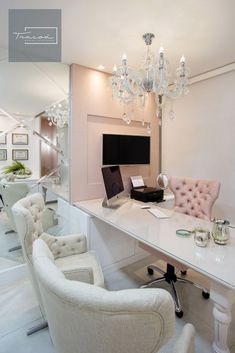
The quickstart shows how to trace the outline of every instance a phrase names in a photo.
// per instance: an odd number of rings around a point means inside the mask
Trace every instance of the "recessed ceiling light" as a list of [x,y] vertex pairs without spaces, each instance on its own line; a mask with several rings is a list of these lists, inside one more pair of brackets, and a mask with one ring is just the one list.
[[96,68],[99,70],[104,70],[105,67],[102,65],[100,65]]

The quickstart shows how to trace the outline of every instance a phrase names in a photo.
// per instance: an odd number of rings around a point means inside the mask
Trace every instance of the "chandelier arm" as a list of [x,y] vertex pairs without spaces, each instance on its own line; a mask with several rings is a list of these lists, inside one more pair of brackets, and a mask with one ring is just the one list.
[[186,66],[186,61],[184,56],[181,58],[179,67],[176,71],[176,78],[175,85],[171,90],[169,87],[169,83],[168,62],[164,54],[164,49],[161,47],[159,51],[159,58],[158,63],[156,63],[154,54],[150,50],[150,46],[154,37],[153,33],[147,33],[142,36],[147,46],[147,51],[140,71],[134,70],[129,66],[126,54],[123,54],[121,64],[119,67],[114,66],[112,80],[112,86],[113,96],[117,97],[121,103],[127,104],[132,103],[138,98],[140,98],[142,102],[141,106],[144,108],[146,97],[149,93],[154,93],[157,95],[165,96],[173,99],[187,93],[189,70]]

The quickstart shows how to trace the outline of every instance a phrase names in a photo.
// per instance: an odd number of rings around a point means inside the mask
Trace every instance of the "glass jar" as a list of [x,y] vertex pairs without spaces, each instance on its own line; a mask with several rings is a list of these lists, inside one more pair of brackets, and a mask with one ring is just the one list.
[[209,244],[210,238],[210,231],[208,229],[200,228],[195,228],[194,231],[194,240],[196,245],[201,247],[205,247]]
[[230,237],[229,224],[230,224],[228,220],[218,220],[214,219],[212,222],[214,223],[212,231],[212,235],[215,243],[220,245],[224,245],[228,243]]

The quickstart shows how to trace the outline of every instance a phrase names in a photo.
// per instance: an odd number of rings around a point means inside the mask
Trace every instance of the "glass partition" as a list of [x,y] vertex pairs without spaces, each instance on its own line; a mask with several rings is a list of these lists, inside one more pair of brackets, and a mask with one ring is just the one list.
[[[9,63],[4,51],[0,51],[0,177],[1,181],[27,184],[28,192],[43,191],[46,202],[56,202],[58,195],[69,201],[68,154],[69,96],[69,66],[61,63]],[[19,237],[14,231],[14,227],[4,206],[0,200],[1,211],[0,216],[0,271],[19,264],[23,261],[21,250],[8,251],[19,245]]]

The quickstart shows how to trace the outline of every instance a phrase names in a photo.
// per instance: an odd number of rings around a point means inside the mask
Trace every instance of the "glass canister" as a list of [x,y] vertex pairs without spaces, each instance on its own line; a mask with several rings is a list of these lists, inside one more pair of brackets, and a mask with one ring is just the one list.
[[230,237],[229,224],[230,224],[228,220],[221,220],[213,219],[212,222],[214,223],[212,231],[212,235],[215,243],[220,245],[224,245],[228,243]]
[[210,231],[208,229],[200,228],[195,228],[193,232],[194,232],[194,240],[196,245],[201,247],[205,247],[209,244],[210,238]]

